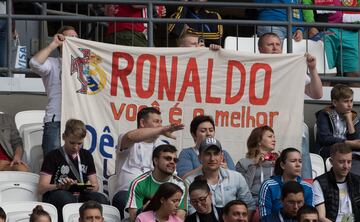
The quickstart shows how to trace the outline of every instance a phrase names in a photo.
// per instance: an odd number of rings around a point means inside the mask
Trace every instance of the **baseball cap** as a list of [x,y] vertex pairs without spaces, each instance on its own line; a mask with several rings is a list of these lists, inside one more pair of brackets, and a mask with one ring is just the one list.
[[219,141],[214,138],[207,138],[205,139],[201,142],[201,143],[199,147],[199,153],[201,153],[209,149],[210,148],[214,147],[218,149],[220,152],[222,149],[222,147]]

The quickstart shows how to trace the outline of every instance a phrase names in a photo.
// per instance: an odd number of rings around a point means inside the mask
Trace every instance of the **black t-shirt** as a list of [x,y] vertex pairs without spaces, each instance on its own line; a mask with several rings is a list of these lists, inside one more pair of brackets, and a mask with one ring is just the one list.
[[223,222],[222,215],[222,208],[216,208],[217,212],[218,212],[219,220],[217,220],[213,211],[213,210],[208,214],[201,214],[196,212],[186,217],[185,222],[197,222],[196,219],[196,215],[198,215],[200,220],[200,222]]
[[[77,179],[71,170],[65,158],[61,152],[59,148],[48,153],[45,158],[40,172],[47,174],[52,175],[51,179],[50,184],[55,184],[55,181],[59,181],[59,179],[63,178],[68,177],[74,180],[78,180]],[[84,149],[80,149],[80,153],[79,151],[83,178],[85,184],[87,181],[87,177],[91,175],[96,174],[96,171],[93,158],[90,152]],[[76,158],[73,160],[71,156],[69,156],[70,161],[72,161],[77,170],[78,168],[78,159]]]

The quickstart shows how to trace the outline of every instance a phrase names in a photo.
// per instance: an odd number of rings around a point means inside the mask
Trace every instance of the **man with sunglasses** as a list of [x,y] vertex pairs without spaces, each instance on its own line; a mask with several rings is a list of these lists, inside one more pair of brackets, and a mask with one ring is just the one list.
[[[202,171],[198,171],[191,175],[186,178],[186,183],[191,184],[194,178],[202,174],[207,181],[210,188],[214,201],[215,207],[224,207],[229,201],[237,199],[237,200],[241,200],[247,204],[249,211],[249,219],[251,219],[252,211],[256,210],[255,209],[255,204],[253,200],[248,186],[244,177],[238,172],[223,168],[221,166],[223,159],[223,154],[222,147],[219,141],[214,138],[205,138],[201,143],[199,147],[199,159],[202,164]],[[192,205],[189,205],[189,212],[193,214],[194,210]]]
[[161,184],[166,182],[170,182],[175,184],[181,187],[183,191],[183,194],[179,208],[177,211],[177,216],[184,220],[187,208],[186,204],[187,198],[187,189],[185,184],[182,179],[175,175],[174,174],[176,168],[177,156],[177,149],[172,145],[167,144],[163,144],[156,147],[153,152],[152,157],[153,164],[154,166],[154,170],[145,173],[133,180],[130,186],[128,194],[128,200],[125,208],[129,213],[129,218],[130,222],[135,221],[136,216],[146,205],[149,199],[154,195]]
[[116,189],[117,187],[116,193],[113,198],[112,204],[119,209],[122,220],[124,217],[124,210],[126,203],[127,195],[131,181],[146,172],[153,170],[153,163],[150,155],[156,147],[166,143],[158,137],[162,136],[173,139],[177,138],[173,134],[173,132],[183,129],[184,125],[182,124],[172,124],[164,126],[162,124],[161,112],[156,107],[143,107],[137,114],[137,128],[124,133],[120,134],[118,138],[118,143],[116,147],[116,160],[115,165],[117,180]]

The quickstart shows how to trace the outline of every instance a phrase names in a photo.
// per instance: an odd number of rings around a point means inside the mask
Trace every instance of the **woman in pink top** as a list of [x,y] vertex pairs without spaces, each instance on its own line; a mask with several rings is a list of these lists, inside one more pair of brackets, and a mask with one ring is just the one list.
[[177,211],[180,203],[183,192],[181,188],[175,184],[171,183],[164,183],[160,185],[160,186],[154,196],[144,210],[143,213],[139,214],[136,219],[136,222],[182,222],[182,220],[175,215]]

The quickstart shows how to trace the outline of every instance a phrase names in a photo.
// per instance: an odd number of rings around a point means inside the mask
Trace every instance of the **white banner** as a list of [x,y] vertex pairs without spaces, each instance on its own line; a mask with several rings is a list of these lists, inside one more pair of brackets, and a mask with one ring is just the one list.
[[206,48],[149,48],[120,46],[84,40],[76,38],[67,38],[63,47],[62,74],[62,132],[66,121],[70,118],[78,118],[86,123],[88,131],[84,147],[93,153],[99,175],[106,177],[114,173],[115,151],[118,135],[136,128],[136,115],[141,106],[157,106],[161,110],[164,125],[171,123],[185,123],[185,130],[176,133],[177,141],[170,141],[180,150],[194,145],[189,128],[193,116],[203,113],[213,116],[216,124],[216,138],[220,140],[223,146],[232,156],[235,163],[247,152],[246,144],[247,138],[253,128],[264,125],[270,125],[274,129],[276,137],[276,148],[280,150],[290,146],[301,149],[301,141],[303,112],[304,85],[306,69],[305,57],[299,54],[277,55],[257,55],[225,50],[213,51]]

